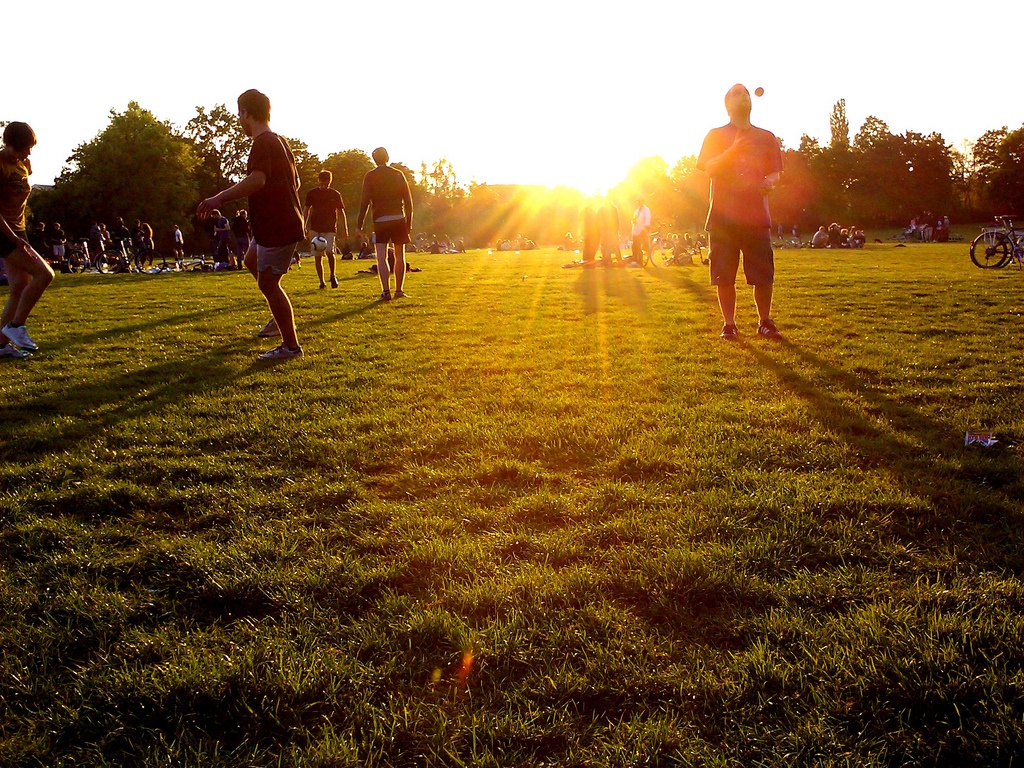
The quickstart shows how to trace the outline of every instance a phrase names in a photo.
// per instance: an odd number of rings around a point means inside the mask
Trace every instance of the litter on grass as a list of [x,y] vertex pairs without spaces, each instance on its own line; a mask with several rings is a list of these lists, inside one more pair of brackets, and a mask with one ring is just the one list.
[[998,442],[993,433],[988,431],[977,431],[975,432],[969,431],[965,433],[965,440],[964,445],[968,446],[973,444],[980,445],[984,447],[990,447],[996,445]]

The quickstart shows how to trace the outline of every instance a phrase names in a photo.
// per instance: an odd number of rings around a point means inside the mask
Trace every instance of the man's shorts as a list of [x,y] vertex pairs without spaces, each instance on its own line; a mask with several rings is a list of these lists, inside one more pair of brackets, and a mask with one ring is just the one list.
[[[17,249],[19,244],[15,241],[11,240],[4,235],[0,233],[0,259],[6,258],[10,254]],[[25,231],[14,231],[15,235],[20,238],[25,238]]]
[[332,253],[334,248],[336,233],[334,232],[324,232],[310,231],[310,238],[311,240],[317,237],[324,237],[327,241],[327,247],[324,253]]
[[748,227],[734,226],[716,228],[710,235],[711,284],[716,285],[734,285],[739,265],[741,251],[743,255],[743,269],[747,284],[753,286],[774,284],[774,261],[769,229],[761,227]]
[[63,259],[65,255],[65,245],[61,244],[56,244],[52,246],[53,252],[53,256],[59,259]]
[[410,228],[405,218],[390,221],[378,222],[374,221],[374,231],[377,244],[383,244],[390,241],[396,244],[404,244],[410,242],[409,232]]
[[288,245],[275,247],[268,247],[260,246],[257,242],[256,246],[257,260],[257,271],[261,273],[270,269],[274,274],[283,275],[287,273],[289,269],[298,243],[293,243]]

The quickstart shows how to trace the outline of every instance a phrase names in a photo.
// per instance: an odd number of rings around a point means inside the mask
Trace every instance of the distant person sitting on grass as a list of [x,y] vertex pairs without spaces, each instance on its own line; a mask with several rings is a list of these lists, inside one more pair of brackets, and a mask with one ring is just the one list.
[[31,127],[23,122],[11,122],[4,129],[3,146],[0,150],[0,262],[8,279],[9,293],[0,317],[0,357],[25,358],[39,348],[29,335],[26,324],[30,313],[54,277],[54,271],[25,238],[27,200],[31,191],[29,179],[31,168],[29,157],[37,140]]
[[292,151],[284,139],[271,131],[269,124],[271,109],[269,97],[253,88],[238,96],[238,116],[243,132],[254,140],[247,163],[248,176],[240,182],[201,203],[197,211],[199,217],[204,218],[221,205],[244,197],[248,199],[253,238],[245,258],[245,264],[254,277],[270,308],[273,318],[258,334],[262,337],[282,336],[283,344],[260,356],[260,360],[280,360],[301,357],[303,353],[297,338],[292,305],[281,285],[282,279],[289,269],[298,244],[304,237],[304,222],[298,196],[300,183]]
[[372,206],[378,272],[383,290],[377,301],[387,301],[392,298],[387,260],[388,242],[394,243],[395,263],[395,298],[403,298],[407,296],[403,289],[406,270],[404,248],[409,241],[413,217],[413,205],[409,185],[403,173],[397,169],[389,166],[389,156],[385,148],[379,147],[371,154],[377,166],[364,176],[357,226],[360,235],[368,211]]
[[817,249],[823,249],[828,245],[829,235],[824,225],[821,225],[812,238],[811,243],[811,247]]

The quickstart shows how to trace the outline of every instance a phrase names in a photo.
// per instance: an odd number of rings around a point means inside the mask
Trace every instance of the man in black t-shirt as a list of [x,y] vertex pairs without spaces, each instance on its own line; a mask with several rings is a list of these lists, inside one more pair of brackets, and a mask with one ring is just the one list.
[[299,180],[293,154],[287,142],[269,129],[270,102],[267,96],[252,88],[238,97],[238,118],[245,134],[254,139],[248,162],[248,175],[239,183],[200,203],[196,216],[203,218],[225,203],[247,196],[253,238],[245,258],[245,265],[257,280],[259,288],[268,302],[273,318],[258,334],[263,337],[282,335],[283,343],[275,349],[260,356],[260,360],[279,360],[301,357],[303,353],[297,338],[292,305],[281,285],[282,278],[289,268],[298,243],[304,239],[304,222],[298,196]]
[[231,231],[235,238],[236,244],[237,266],[239,270],[244,268],[244,258],[249,247],[251,236],[250,226],[247,211],[244,209],[240,209],[232,220],[231,227]]
[[347,240],[348,232],[343,200],[339,192],[330,186],[333,178],[331,171],[323,170],[318,175],[318,187],[306,193],[304,214],[308,237],[312,240],[321,236],[328,242],[325,250],[314,250],[316,267],[320,289],[325,288],[322,257],[327,254],[332,288],[338,288],[338,282],[335,275],[335,239],[340,215],[342,239]]

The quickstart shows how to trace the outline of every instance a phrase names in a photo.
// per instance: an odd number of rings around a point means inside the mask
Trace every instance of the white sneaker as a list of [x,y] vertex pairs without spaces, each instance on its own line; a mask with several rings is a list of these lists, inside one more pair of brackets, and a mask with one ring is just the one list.
[[257,336],[261,338],[269,338],[282,336],[275,320],[271,319],[258,333]]
[[0,330],[15,346],[32,351],[38,350],[38,346],[30,337],[27,331],[27,327],[23,325],[16,328],[8,324]]
[[269,361],[290,359],[294,358],[303,357],[303,352],[301,348],[293,349],[289,348],[282,344],[276,348],[259,356],[259,360]]
[[32,353],[26,350],[20,349],[10,343],[7,343],[0,347],[0,358],[4,357],[8,357],[16,359],[24,359],[32,356]]

